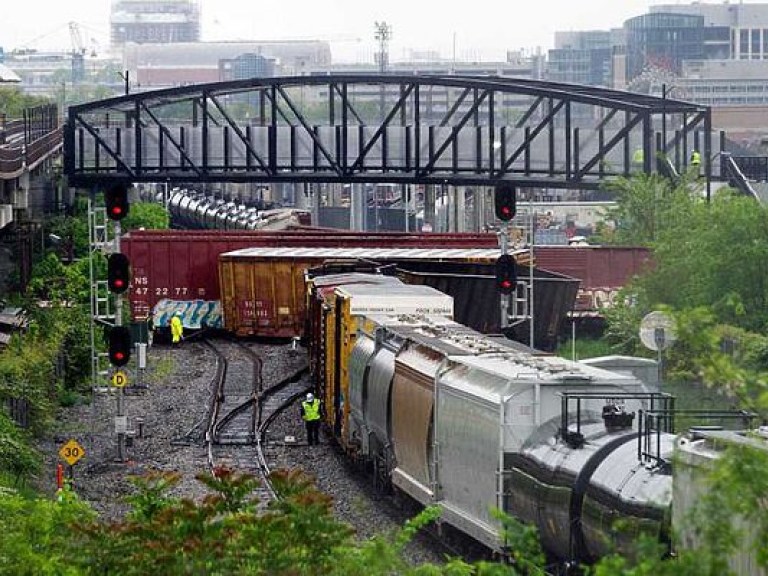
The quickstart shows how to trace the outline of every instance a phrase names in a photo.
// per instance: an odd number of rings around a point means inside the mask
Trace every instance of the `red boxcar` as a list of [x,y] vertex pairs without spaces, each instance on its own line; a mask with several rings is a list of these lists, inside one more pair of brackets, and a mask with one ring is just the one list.
[[635,276],[647,270],[651,263],[651,254],[649,249],[638,247],[584,246],[543,246],[535,248],[535,261],[538,268],[581,279],[581,283],[575,307],[576,313],[598,313],[601,308],[612,306],[619,289]]

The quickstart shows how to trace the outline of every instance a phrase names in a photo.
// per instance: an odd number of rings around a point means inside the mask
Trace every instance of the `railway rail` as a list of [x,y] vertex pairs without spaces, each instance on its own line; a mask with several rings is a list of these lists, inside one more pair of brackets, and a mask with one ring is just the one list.
[[215,474],[217,468],[224,466],[253,474],[260,480],[261,486],[258,496],[264,504],[277,498],[270,480],[270,473],[281,460],[280,445],[266,441],[269,427],[276,417],[290,406],[310,388],[303,377],[307,371],[306,364],[293,370],[286,376],[265,386],[263,373],[265,360],[260,353],[244,343],[225,340],[213,340],[207,339],[203,341],[216,355],[216,370],[211,382],[212,395],[204,435],[209,470]]

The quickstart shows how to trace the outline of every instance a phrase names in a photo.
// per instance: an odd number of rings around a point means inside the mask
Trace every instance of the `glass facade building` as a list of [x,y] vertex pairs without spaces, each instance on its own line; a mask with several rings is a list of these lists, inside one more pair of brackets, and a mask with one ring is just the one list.
[[683,60],[700,60],[705,58],[704,45],[704,16],[667,13],[650,13],[627,20],[624,25],[626,33],[626,71],[628,81],[640,75],[647,66],[653,66],[677,74],[681,73]]

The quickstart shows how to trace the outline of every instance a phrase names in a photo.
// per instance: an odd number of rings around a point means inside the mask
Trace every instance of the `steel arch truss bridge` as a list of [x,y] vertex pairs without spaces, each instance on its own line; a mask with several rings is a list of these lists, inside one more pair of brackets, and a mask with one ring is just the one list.
[[317,76],[262,78],[189,86],[128,95],[70,107],[65,136],[65,170],[72,186],[85,187],[121,180],[133,182],[174,180],[188,182],[238,181],[369,182],[486,185],[509,179],[524,187],[596,189],[604,178],[638,172],[682,172],[693,149],[700,150],[706,177],[711,177],[711,117],[709,108],[688,102],[600,88],[530,80],[484,76],[321,75]]

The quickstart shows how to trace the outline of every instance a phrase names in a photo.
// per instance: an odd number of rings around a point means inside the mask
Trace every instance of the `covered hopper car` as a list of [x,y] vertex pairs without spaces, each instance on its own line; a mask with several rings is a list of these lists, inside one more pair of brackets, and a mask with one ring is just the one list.
[[[672,481],[669,468],[640,458],[636,413],[663,404],[665,398],[631,375],[603,370],[543,354],[509,340],[486,336],[450,319],[448,315],[430,315],[341,311],[359,289],[370,300],[378,292],[383,299],[394,290],[390,280],[336,276],[310,286],[308,293],[318,307],[310,316],[314,341],[310,346],[311,364],[318,395],[326,401],[326,427],[350,456],[369,465],[378,479],[424,505],[436,505],[442,510],[441,521],[499,553],[507,552],[501,524],[491,511],[495,508],[537,526],[547,549],[570,562],[590,562],[610,549],[632,553],[638,533],[664,538],[667,533]],[[658,434],[659,462],[668,457],[673,447],[672,434]],[[615,520],[623,520],[626,532],[615,531]]]

